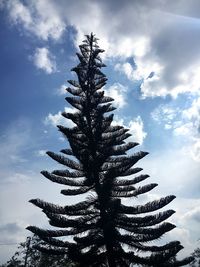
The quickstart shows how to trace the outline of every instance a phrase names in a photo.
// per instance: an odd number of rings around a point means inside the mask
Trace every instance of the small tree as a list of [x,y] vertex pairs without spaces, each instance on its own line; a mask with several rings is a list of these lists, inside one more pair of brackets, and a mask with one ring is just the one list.
[[35,247],[42,245],[46,247],[46,249],[50,249],[51,247],[50,245],[46,243],[36,236],[31,236],[33,237],[27,237],[26,241],[21,243],[18,247],[17,251],[15,253],[7,263],[2,266],[3,267],[73,267],[77,266],[67,259],[67,255],[64,256],[60,255],[54,255],[43,253],[37,250]]
[[15,253],[7,263],[6,267],[21,267],[23,266],[28,267],[32,266],[33,267],[37,267],[39,262],[41,253],[35,249],[34,250],[34,245],[38,244],[39,240],[39,238],[35,236],[31,237],[27,237],[25,242],[20,243],[16,252]]
[[[78,196],[87,192],[92,192],[85,200],[73,205],[60,206],[49,203],[39,199],[33,199],[29,201],[42,209],[48,218],[50,225],[60,228],[59,230],[46,230],[33,226],[27,228],[46,242],[56,248],[49,250],[41,246],[37,249],[56,254],[66,254],[73,260],[79,262],[81,266],[107,266],[111,267],[122,266],[130,266],[130,264],[140,264],[150,266],[181,266],[190,262],[192,258],[187,258],[181,261],[169,261],[183,248],[179,241],[170,242],[162,246],[148,245],[152,241],[158,239],[176,226],[166,221],[175,211],[167,210],[155,214],[140,216],[142,214],[151,213],[160,209],[172,201],[176,197],[172,195],[141,205],[124,205],[120,199],[127,198],[133,198],[150,191],[158,185],[153,183],[137,187],[138,183],[148,178],[147,174],[135,175],[143,169],[132,166],[149,153],[141,151],[128,156],[126,152],[139,144],[125,141],[130,135],[129,130],[120,125],[112,126],[113,114],[105,115],[115,109],[111,103],[113,99],[104,95],[102,88],[106,83],[107,79],[100,69],[104,66],[99,55],[102,51],[97,44],[97,40],[92,33],[83,42],[79,47],[81,53],[77,53],[80,62],[73,70],[77,75],[78,81],[73,80],[67,81],[73,86],[65,90],[73,96],[65,98],[77,111],[73,113],[61,113],[65,118],[70,120],[76,125],[70,129],[58,124],[58,128],[67,139],[70,147],[60,151],[65,155],[47,152],[50,157],[67,168],[51,172],[45,171],[40,172],[49,180],[67,186],[61,193],[68,196]],[[56,237],[68,237],[73,236],[72,242],[67,239],[60,239]],[[149,252],[150,256],[142,256],[142,252]],[[126,175],[130,178],[125,179]]]
[[192,255],[194,258],[194,259],[190,264],[191,267],[200,267],[200,248],[196,248],[192,254]]

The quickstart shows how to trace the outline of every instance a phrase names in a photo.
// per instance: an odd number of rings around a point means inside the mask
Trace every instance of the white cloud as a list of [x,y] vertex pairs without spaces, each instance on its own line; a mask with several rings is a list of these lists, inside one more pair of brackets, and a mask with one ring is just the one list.
[[65,29],[65,24],[58,12],[56,5],[52,1],[42,0],[30,1],[26,4],[19,0],[8,0],[6,4],[7,9],[12,23],[17,24],[22,24],[25,30],[31,33],[44,40],[48,40],[50,38],[56,40],[60,39]]
[[200,110],[200,97],[199,97],[195,99],[194,99],[189,108],[183,109],[182,113],[182,117],[180,121],[178,127],[174,126],[174,134],[180,137],[180,136],[184,137],[187,143],[184,148],[185,153],[191,155],[194,160],[200,162]]
[[[80,18],[68,16],[69,20],[73,22],[78,31],[78,36],[75,43],[80,43],[83,35],[91,31],[95,32],[102,42],[101,44],[106,51],[107,56],[120,57],[121,62],[117,64],[116,68],[125,73],[130,80],[142,80],[141,91],[143,98],[160,96],[163,97],[170,95],[174,98],[179,94],[191,92],[197,92],[199,88],[199,69],[198,67],[200,63],[199,56],[195,56],[198,52],[199,37],[198,30],[194,25],[194,21],[186,18],[165,12],[165,10],[173,10],[174,14],[178,10],[179,6],[175,9],[171,8],[173,4],[166,6],[165,0],[158,3],[155,10],[153,4],[150,8],[147,2],[141,4],[135,3],[123,5],[123,17],[121,14],[122,5],[118,3],[115,7],[115,18],[110,22],[109,4],[99,4],[99,8],[97,2],[90,6],[90,12],[97,14],[96,21],[92,25],[93,15],[89,16],[90,21],[85,18],[83,11]],[[135,64],[133,68],[126,59],[132,56]],[[83,23],[79,23],[78,18]],[[133,30],[132,25],[135,26]]]
[[196,139],[192,147],[191,152],[192,156],[194,159],[195,160],[199,162],[200,162],[200,139]]
[[126,128],[129,128],[130,131],[129,131],[132,136],[129,137],[129,140],[140,143],[140,145],[142,145],[145,138],[146,138],[147,134],[144,130],[144,127],[143,122],[140,116],[138,116],[134,119],[129,121],[130,122],[125,122],[124,119],[118,116],[115,116],[115,120],[112,123],[112,125],[122,125]]
[[126,95],[128,88],[119,83],[115,83],[112,85],[107,89],[105,89],[105,95],[112,97],[115,101],[114,100],[113,105],[119,108],[119,109],[124,107],[127,103],[126,99]]
[[157,108],[151,113],[151,117],[160,124],[164,124],[164,128],[172,131],[174,136],[180,139],[182,143],[181,147],[184,152],[189,155],[196,161],[200,161],[200,103],[200,97],[194,97],[193,101],[190,100],[190,103],[187,108],[182,109],[177,107],[170,104],[161,105]]
[[117,63],[114,68],[118,71],[125,74],[126,75],[128,79],[133,80],[134,80],[134,70],[131,64],[127,62],[125,63]]
[[[142,96],[142,98],[159,96],[164,97],[168,95],[170,95],[174,98],[176,98],[179,94],[188,93],[198,93],[199,89],[198,85],[200,81],[199,77],[200,69],[196,66],[194,65],[190,66],[183,71],[177,72],[177,78],[175,79],[174,80],[172,84],[166,80],[165,76],[167,71],[165,70],[164,69],[164,63],[162,68],[162,66],[157,67],[159,68],[155,72],[153,66],[151,69],[154,74],[151,78],[145,78],[145,76],[143,76],[143,82],[141,86]],[[145,60],[142,64],[146,64]],[[200,60],[197,64],[198,65],[200,64]],[[141,73],[141,74],[146,72],[142,72],[143,71],[142,69]],[[149,63],[152,64],[151,60]]]
[[[45,118],[44,123],[47,125],[51,125],[55,127],[58,125],[62,125],[68,127],[73,127],[75,125],[71,120],[67,119],[62,116],[62,112],[60,110],[58,113],[54,114],[49,113],[47,117]],[[74,113],[76,110],[77,109],[66,107],[65,108],[65,112],[70,113]]]
[[[134,56],[133,58],[136,66],[132,66],[129,62],[121,63],[117,63],[115,66],[115,70],[125,74],[127,78],[133,81],[138,80],[144,80],[141,89],[143,93],[143,98],[145,95],[145,90],[144,86],[146,86],[147,82],[150,83],[154,81],[157,81],[161,75],[163,67],[158,62],[154,62],[150,61],[148,62],[143,59],[141,59],[141,57]],[[155,96],[153,91],[151,96]]]
[[[83,2],[79,0],[75,3],[66,1],[60,1],[58,5],[54,0],[30,1],[26,3],[19,0],[8,0],[6,5],[11,21],[15,24],[23,25],[24,29],[28,32],[35,35],[44,40],[48,40],[50,38],[54,40],[60,40],[67,26],[72,25],[78,31],[74,41],[78,45],[82,40],[84,35],[94,31],[100,40],[99,43],[106,51],[106,56],[118,57],[123,60],[117,64],[117,69],[123,71],[132,80],[138,79],[143,81],[141,87],[142,98],[159,96],[163,97],[170,95],[175,98],[179,94],[191,92],[199,92],[200,74],[199,40],[200,42],[199,30],[196,26],[197,20],[191,17],[198,9],[198,5],[193,2],[182,1],[181,5],[159,0],[150,5],[149,1],[141,2],[135,1],[133,2],[129,1],[125,4],[121,2],[115,3],[114,16],[111,11],[114,3],[102,1],[99,2],[87,0]],[[135,64],[133,69],[126,59],[133,56]]]
[[115,115],[114,120],[112,122],[113,127],[114,126],[119,125],[123,125],[125,127],[124,123],[124,119],[123,118],[118,116],[119,115]]
[[67,93],[66,88],[67,88],[67,84],[65,83],[63,84],[58,88],[56,93],[59,95],[65,95]]
[[200,97],[196,98],[195,98],[192,103],[190,107],[187,109],[183,110],[183,116],[187,118],[187,119],[194,120],[199,119],[200,117]]
[[[121,14],[122,4],[115,5],[115,17],[110,24],[110,13],[108,10],[109,4],[103,5],[95,3],[90,6],[90,12],[96,14],[96,21],[92,25],[93,17],[91,13],[90,22],[85,17],[83,11],[79,18],[68,16],[68,18],[76,27],[78,31],[78,35],[76,39],[76,43],[80,43],[83,35],[91,31],[95,32],[102,42],[103,48],[106,49],[107,56],[119,57],[123,60],[117,64],[116,68],[124,73],[132,80],[143,80],[141,87],[142,98],[159,96],[163,97],[170,95],[175,98],[179,94],[187,92],[197,92],[199,88],[198,75],[199,71],[197,67],[199,64],[199,59],[195,55],[195,50],[198,55],[198,46],[199,40],[197,30],[194,26],[193,21],[180,16],[164,12],[165,10],[179,11],[168,8],[163,1],[156,4],[156,11],[153,4],[150,8],[147,2],[141,4],[135,3],[123,5],[123,17]],[[125,58],[133,57],[135,64],[133,68]],[[135,25],[134,30],[129,25]],[[191,37],[187,39],[187,34]],[[83,23],[79,23],[78,19]],[[184,27],[186,24],[188,28]]]
[[59,112],[53,115],[54,114],[49,113],[47,117],[45,119],[45,124],[49,124],[55,127],[56,126],[59,124],[61,124],[65,123],[65,119],[63,118],[62,113],[60,110]]
[[158,122],[159,124],[164,122],[170,128],[172,127],[171,124],[174,123],[174,122],[180,114],[181,113],[181,109],[176,107],[177,108],[172,107],[169,105],[161,105],[155,109],[151,112],[151,116],[153,119],[154,120]]
[[110,46],[108,55],[112,56],[114,55],[118,57],[128,58],[129,57],[133,56],[137,58],[143,58],[150,49],[150,41],[147,36],[142,35],[132,36],[127,36],[129,35],[125,36],[120,40],[116,40],[117,42],[115,45],[111,46]]
[[183,219],[188,220],[194,220],[198,222],[199,224],[200,222],[200,208],[199,206],[195,206],[197,207],[194,207],[190,210],[184,214]]
[[36,153],[35,154],[40,157],[42,157],[46,156],[46,151],[48,150],[42,150],[44,149],[36,151]]
[[179,125],[181,126],[175,127],[174,126],[174,130],[173,133],[178,136],[182,135],[187,137],[188,135],[188,138],[191,134],[193,129],[193,124],[190,122],[187,123]]
[[42,47],[44,48],[37,48],[34,55],[33,55],[32,59],[35,66],[39,69],[43,70],[48,74],[50,74],[56,72],[56,64],[54,56],[52,55],[46,47]]
[[17,0],[13,0],[15,1],[8,1],[7,5],[10,13],[10,18],[11,18],[13,23],[22,23],[26,29],[27,28],[30,27],[31,23],[32,23],[32,19],[31,14],[28,8],[19,1]]
[[9,173],[11,174],[7,173],[6,181],[5,179],[4,183],[5,182],[9,184],[11,183],[15,184],[18,184],[23,183],[30,182],[30,178],[29,175],[28,175],[24,173],[20,173],[16,172],[17,173]]
[[[184,199],[196,198],[198,201],[199,193],[199,188],[200,184],[199,177],[199,163],[195,161],[183,152],[179,147],[175,148],[170,146],[163,151],[150,151],[150,154],[144,158],[142,167],[154,180],[154,181],[159,183],[158,191],[160,195],[173,194],[177,196],[177,198],[186,198]],[[181,207],[180,210],[183,210],[183,214],[185,213],[185,209],[191,210],[191,206],[188,208],[189,202],[188,204],[186,200],[185,204],[180,202]]]
[[135,119],[130,121],[128,125],[129,129],[130,127],[130,132],[132,135],[132,137],[134,140],[135,141],[141,144],[142,144],[147,135],[148,134],[144,131],[144,127],[143,122],[140,116],[137,116]]
[[200,140],[195,138],[192,138],[187,141],[189,141],[188,144],[183,146],[182,149],[182,150],[185,154],[185,155],[189,156],[195,161],[200,162]]

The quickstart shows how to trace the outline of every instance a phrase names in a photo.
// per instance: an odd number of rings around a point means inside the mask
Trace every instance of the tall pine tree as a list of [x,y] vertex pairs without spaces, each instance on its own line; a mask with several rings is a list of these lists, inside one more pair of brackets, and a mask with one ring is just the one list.
[[153,213],[169,203],[176,197],[172,195],[141,205],[125,205],[121,203],[122,198],[134,198],[155,188],[158,184],[152,183],[137,187],[138,183],[150,177],[144,174],[137,175],[142,169],[134,166],[138,161],[148,154],[147,152],[138,152],[131,155],[126,152],[139,144],[125,141],[130,135],[129,130],[121,126],[112,126],[113,114],[108,113],[116,109],[111,104],[113,99],[104,95],[102,88],[106,83],[107,79],[100,69],[104,66],[99,55],[103,50],[99,48],[96,37],[92,34],[87,36],[80,46],[80,51],[77,55],[80,62],[73,70],[77,75],[78,81],[72,80],[67,81],[73,86],[66,89],[71,95],[65,98],[77,111],[73,113],[61,113],[65,118],[72,121],[75,125],[71,129],[58,124],[59,129],[69,142],[69,148],[61,150],[61,154],[46,152],[52,159],[63,165],[66,169],[56,170],[52,172],[45,171],[41,172],[47,179],[66,186],[66,189],[61,190],[61,194],[69,196],[78,196],[87,192],[85,200],[73,205],[59,206],[36,198],[29,201],[43,210],[48,218],[50,225],[60,228],[52,230],[44,229],[33,226],[27,228],[47,243],[55,247],[49,250],[44,247],[38,247],[40,251],[56,254],[67,254],[73,261],[78,262],[80,266],[107,266],[111,267],[122,266],[128,266],[132,264],[150,266],[182,266],[191,261],[190,257],[175,262],[170,260],[183,248],[178,240],[158,246],[149,243],[160,238],[176,226],[166,221],[175,211],[167,210],[161,212]]

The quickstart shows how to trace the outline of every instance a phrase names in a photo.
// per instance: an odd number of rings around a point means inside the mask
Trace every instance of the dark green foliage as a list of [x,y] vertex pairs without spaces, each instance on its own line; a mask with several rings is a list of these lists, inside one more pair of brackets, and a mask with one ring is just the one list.
[[[80,266],[128,266],[132,264],[150,266],[181,266],[190,262],[191,258],[172,262],[171,259],[183,248],[178,241],[171,242],[163,246],[150,245],[149,243],[160,238],[175,227],[172,223],[163,222],[173,214],[174,210],[168,210],[153,214],[140,216],[140,214],[150,213],[161,209],[173,200],[175,196],[167,196],[155,201],[149,202],[144,205],[128,205],[122,204],[122,198],[136,197],[152,190],[158,184],[149,184],[142,186],[136,185],[150,176],[143,174],[137,175],[142,169],[134,166],[137,162],[148,154],[147,152],[137,152],[131,155],[126,152],[139,144],[125,141],[131,134],[122,126],[112,126],[113,114],[107,114],[115,109],[111,103],[113,99],[104,95],[102,88],[106,83],[106,78],[101,69],[104,65],[99,55],[102,51],[97,44],[97,40],[92,33],[80,46],[81,54],[77,53],[80,62],[73,70],[77,75],[78,81],[68,81],[73,87],[66,90],[72,95],[66,97],[67,102],[75,108],[75,113],[61,113],[66,118],[74,122],[75,126],[71,128],[58,125],[59,131],[67,138],[70,148],[63,149],[60,154],[46,152],[52,159],[63,165],[66,169],[56,170],[51,173],[45,171],[41,172],[48,180],[68,186],[61,193],[68,196],[80,195],[88,192],[92,192],[85,200],[73,205],[67,205],[63,207],[52,204],[39,199],[34,199],[30,202],[42,209],[48,218],[50,225],[60,228],[57,230],[46,230],[30,225],[28,229],[55,248],[50,250],[49,253],[68,255],[72,261],[80,262]],[[39,250],[49,252],[46,248],[39,246]],[[150,252],[149,256],[143,255],[143,252]],[[68,237],[72,237],[74,241],[69,241]],[[56,237],[67,237],[61,240]]]
[[190,264],[191,267],[200,267],[200,248],[196,248],[192,254],[192,255],[194,258],[194,259]]
[[51,246],[47,244],[39,238],[37,236],[33,236],[31,237],[27,237],[26,241],[20,244],[16,252],[12,257],[7,263],[7,264],[2,265],[2,267],[72,267],[79,266],[75,263],[72,263],[67,257],[67,255],[59,255],[47,254],[37,250],[36,247],[39,246],[45,246],[43,247],[49,250],[50,250]]

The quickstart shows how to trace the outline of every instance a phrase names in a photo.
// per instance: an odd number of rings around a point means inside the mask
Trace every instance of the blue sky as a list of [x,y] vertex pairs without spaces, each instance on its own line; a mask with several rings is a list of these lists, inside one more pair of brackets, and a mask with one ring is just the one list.
[[[115,98],[115,104],[118,108],[115,114],[115,120],[130,128],[133,140],[141,144],[139,149],[150,151],[149,155],[138,164],[147,173],[151,175],[150,182],[156,182],[160,185],[149,194],[136,201],[145,201],[169,194],[174,194],[178,197],[169,206],[177,211],[172,220],[178,227],[165,237],[180,240],[186,248],[181,255],[189,254],[195,247],[199,246],[200,198],[200,118],[200,93],[199,89],[200,79],[200,20],[199,16],[200,6],[199,1],[188,1],[184,0],[174,1],[128,1],[68,1],[38,0],[34,1],[10,0],[0,0],[0,37],[1,41],[0,52],[0,79],[1,83],[0,98],[0,146],[0,191],[0,244],[17,243],[24,241],[27,234],[25,227],[30,224],[47,226],[47,220],[38,209],[27,203],[29,199],[37,197],[56,203],[65,203],[70,200],[63,197],[59,194],[61,187],[45,180],[40,174],[42,169],[53,170],[57,165],[44,155],[46,150],[58,151],[68,146],[54,125],[62,123],[70,125],[61,115],[62,110],[71,108],[66,104],[64,88],[68,85],[66,80],[76,78],[69,70],[77,64],[75,54],[86,33],[94,32],[99,39],[99,44],[105,51],[103,58],[108,68],[103,69],[109,80],[105,88],[106,94]],[[0,256],[1,262],[5,262],[15,250],[16,246],[1,245]]]

